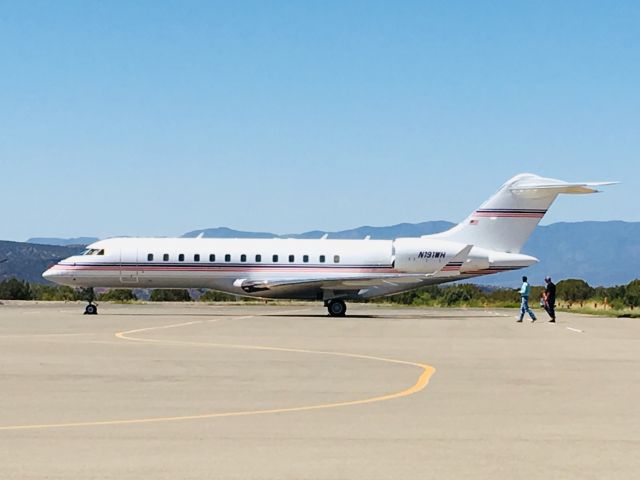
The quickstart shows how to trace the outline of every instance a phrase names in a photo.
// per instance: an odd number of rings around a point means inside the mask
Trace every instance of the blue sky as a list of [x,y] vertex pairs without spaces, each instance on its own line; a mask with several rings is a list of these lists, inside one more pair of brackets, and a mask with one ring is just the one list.
[[435,220],[460,221],[511,176],[525,171],[567,180],[622,180],[601,195],[562,197],[543,222],[620,219],[639,222],[640,161],[640,4],[636,2],[291,2],[55,2],[0,2],[0,196],[1,206],[0,239],[21,240],[34,236],[178,235],[193,229],[217,226],[282,233]]

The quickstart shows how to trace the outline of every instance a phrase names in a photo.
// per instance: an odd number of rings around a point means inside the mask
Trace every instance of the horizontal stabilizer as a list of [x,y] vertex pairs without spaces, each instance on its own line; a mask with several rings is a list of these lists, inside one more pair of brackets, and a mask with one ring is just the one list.
[[521,193],[528,194],[538,192],[545,195],[565,193],[568,194],[587,194],[600,192],[597,187],[617,184],[618,182],[591,182],[569,183],[557,180],[538,178],[539,179],[522,180],[515,183],[509,190],[516,194]]

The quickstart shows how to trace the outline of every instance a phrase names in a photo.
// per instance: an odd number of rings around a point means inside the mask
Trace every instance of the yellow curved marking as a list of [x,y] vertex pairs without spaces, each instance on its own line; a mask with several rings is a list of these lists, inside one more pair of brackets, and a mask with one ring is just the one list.
[[[116,338],[133,341],[165,345],[210,347],[238,349],[327,355],[378,361],[389,363],[413,366],[423,370],[414,384],[403,390],[378,396],[346,401],[302,406],[254,410],[161,417],[155,417],[136,419],[128,419],[50,424],[21,425],[0,427],[0,431],[74,427],[125,425],[205,419],[297,412],[360,405],[390,400],[412,395],[419,392],[425,388],[436,369],[430,365],[413,362],[366,355],[337,352],[277,347],[180,341],[160,340],[154,339],[133,337],[129,335],[146,331],[174,328],[205,322],[203,320],[184,323],[144,328],[115,333]],[[238,317],[238,319],[246,319],[255,316]]]

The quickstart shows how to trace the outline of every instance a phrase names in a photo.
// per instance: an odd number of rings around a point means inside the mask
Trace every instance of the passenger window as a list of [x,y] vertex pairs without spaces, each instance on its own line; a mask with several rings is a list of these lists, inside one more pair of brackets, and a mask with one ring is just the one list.
[[179,254],[178,259],[181,262],[183,262],[185,258],[185,255],[183,254]]
[[210,254],[209,257],[209,261],[211,262],[215,262],[215,254]]
[[260,261],[261,263],[261,256],[260,254],[256,254],[255,257],[255,261],[259,263]]
[[169,261],[169,254],[164,254],[163,257],[163,261]]
[[325,263],[325,255],[320,255],[319,258],[319,262],[321,263]]
[[199,262],[200,260],[200,254],[194,254],[194,262]]
[[304,255],[303,257],[303,261],[304,263],[308,263],[309,261],[309,257],[308,255]]
[[278,255],[273,255],[272,260],[274,263],[278,262]]
[[242,254],[240,259],[242,263],[243,262],[246,262],[247,258],[246,254]]
[[230,262],[231,260],[231,256],[230,254],[226,254],[225,257],[225,262]]
[[338,255],[334,255],[334,263],[339,263],[340,261],[340,256]]
[[290,263],[291,262],[294,262],[295,260],[295,259],[294,255],[289,255],[288,259]]
[[150,253],[149,255],[148,253],[147,260],[149,261],[153,261],[154,257],[154,255]]

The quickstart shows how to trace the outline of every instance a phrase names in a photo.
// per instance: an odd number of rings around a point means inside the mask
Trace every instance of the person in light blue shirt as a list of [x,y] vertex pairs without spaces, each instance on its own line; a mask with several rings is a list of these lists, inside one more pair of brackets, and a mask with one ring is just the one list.
[[529,297],[531,288],[527,281],[527,277],[523,275],[522,280],[523,282],[519,292],[521,297],[520,315],[519,316],[517,322],[522,322],[526,311],[528,313],[531,319],[531,323],[536,321],[536,317],[534,313],[530,308],[528,302]]

